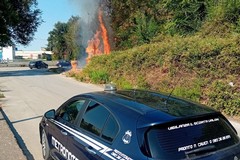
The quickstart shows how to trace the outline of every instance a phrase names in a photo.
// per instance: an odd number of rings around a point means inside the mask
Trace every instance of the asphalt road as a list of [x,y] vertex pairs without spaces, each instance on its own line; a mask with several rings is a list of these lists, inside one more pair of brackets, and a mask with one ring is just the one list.
[[[73,79],[68,78],[63,75],[54,74],[44,69],[39,70],[35,69],[31,70],[26,67],[19,68],[15,67],[0,67],[0,90],[4,93],[5,97],[0,103],[3,103],[3,109],[9,120],[20,136],[24,144],[25,148],[34,159],[38,160],[42,160],[41,148],[39,140],[39,136],[38,125],[41,119],[41,117],[46,111],[50,109],[54,109],[58,108],[61,104],[71,97],[77,94],[94,91],[103,90],[103,88],[95,85],[78,82]],[[232,121],[231,123],[233,124],[240,134],[240,124]]]
[[39,70],[35,69],[31,70],[26,67],[19,68],[11,67],[4,67],[0,69],[0,86],[1,90],[6,97],[0,102],[4,104],[3,105],[2,109],[8,117],[10,121],[22,139],[25,144],[24,144],[34,159],[38,160],[42,160],[41,147],[39,141],[39,133],[38,129],[39,123],[43,114],[48,110],[54,108],[54,109],[58,108],[61,104],[71,97],[77,94],[99,90],[103,90],[102,88],[91,84],[87,84],[78,82],[73,79],[62,76],[64,75],[53,74],[45,69],[41,69]]

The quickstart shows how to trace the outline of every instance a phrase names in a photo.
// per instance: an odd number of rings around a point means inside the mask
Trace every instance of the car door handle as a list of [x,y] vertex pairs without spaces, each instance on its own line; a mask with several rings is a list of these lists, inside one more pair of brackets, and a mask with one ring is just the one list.
[[65,135],[66,137],[68,134],[66,131],[62,130],[61,129],[61,134]]
[[93,148],[94,147],[89,146],[84,148],[91,154],[95,155],[96,153]]

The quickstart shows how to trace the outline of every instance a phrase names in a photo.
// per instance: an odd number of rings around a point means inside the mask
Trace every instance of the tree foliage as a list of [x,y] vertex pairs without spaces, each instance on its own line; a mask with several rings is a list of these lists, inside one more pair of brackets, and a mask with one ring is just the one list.
[[36,8],[37,4],[36,0],[1,0],[0,7],[0,46],[4,46],[11,45],[18,43],[24,45],[28,45],[31,40],[33,40],[34,33],[37,29],[37,28],[41,23],[42,22],[41,17],[41,12],[40,10]]
[[66,41],[68,57],[70,59],[77,59],[77,57],[80,52],[81,43],[80,26],[80,18],[78,17],[71,17],[68,22],[67,25],[67,31],[65,35],[64,36],[65,41]]
[[57,59],[63,59],[64,57],[64,55],[67,49],[67,45],[64,36],[67,32],[67,25],[66,23],[58,22],[54,25],[55,28],[51,31],[49,33],[48,43],[48,47],[47,48],[54,52],[55,55]]
[[149,43],[151,38],[157,34],[159,30],[159,25],[161,21],[158,16],[165,13],[162,12],[155,7],[158,3],[158,1],[152,0],[147,1],[135,0],[127,0],[121,1],[113,0],[109,0],[107,4],[108,8],[109,14],[112,20],[112,27],[114,31],[115,35],[115,42],[117,49],[129,48],[133,46],[138,45],[145,43]]
[[67,23],[59,22],[56,23],[53,30],[49,32],[48,45],[48,49],[54,52],[56,59],[65,59],[67,60],[76,59],[80,51],[80,47],[81,43],[80,44],[81,39],[80,32],[80,18],[78,17],[73,17],[75,16],[71,17]]
[[170,28],[167,27],[166,29],[173,31],[172,34],[181,33],[190,33],[196,31],[200,27],[203,20],[205,19],[206,15],[206,10],[207,8],[205,0],[165,0],[164,3],[165,6],[168,11],[173,13],[171,14],[173,15],[171,21],[170,21],[172,24]]
[[115,39],[116,49],[125,49],[141,45],[145,43],[151,43],[152,39],[153,39],[159,35],[165,34],[176,35],[181,35],[185,36],[191,34],[199,32],[204,24],[210,25],[213,24],[213,29],[215,29],[216,24],[223,24],[223,22],[232,23],[236,26],[236,31],[239,32],[240,24],[240,0],[159,0],[161,1],[152,0],[145,1],[139,0],[125,0],[121,1],[115,0],[109,0],[104,3],[107,8],[106,10],[112,20],[112,24],[111,25],[114,31],[115,35]]

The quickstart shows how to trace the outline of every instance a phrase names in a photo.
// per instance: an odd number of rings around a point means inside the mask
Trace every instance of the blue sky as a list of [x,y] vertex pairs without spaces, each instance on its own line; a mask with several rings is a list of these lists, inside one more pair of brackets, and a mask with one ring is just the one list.
[[81,0],[37,0],[38,2],[38,7],[42,12],[42,18],[44,22],[39,26],[37,31],[35,34],[34,39],[29,45],[25,47],[20,45],[17,45],[18,50],[40,50],[42,46],[43,47],[46,47],[47,43],[47,39],[49,35],[48,33],[53,30],[54,26],[54,24],[58,22],[58,21],[66,23],[72,15],[76,16],[77,15],[81,16],[84,15],[84,10],[83,10],[77,5],[78,1],[83,1]]

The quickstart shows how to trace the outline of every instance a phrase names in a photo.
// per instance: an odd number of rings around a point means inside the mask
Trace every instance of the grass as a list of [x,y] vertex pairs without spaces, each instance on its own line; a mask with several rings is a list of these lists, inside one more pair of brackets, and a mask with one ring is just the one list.
[[2,92],[1,94],[1,89],[0,92],[0,98],[5,98],[4,94]]
[[0,98],[5,98],[4,94],[0,93]]

